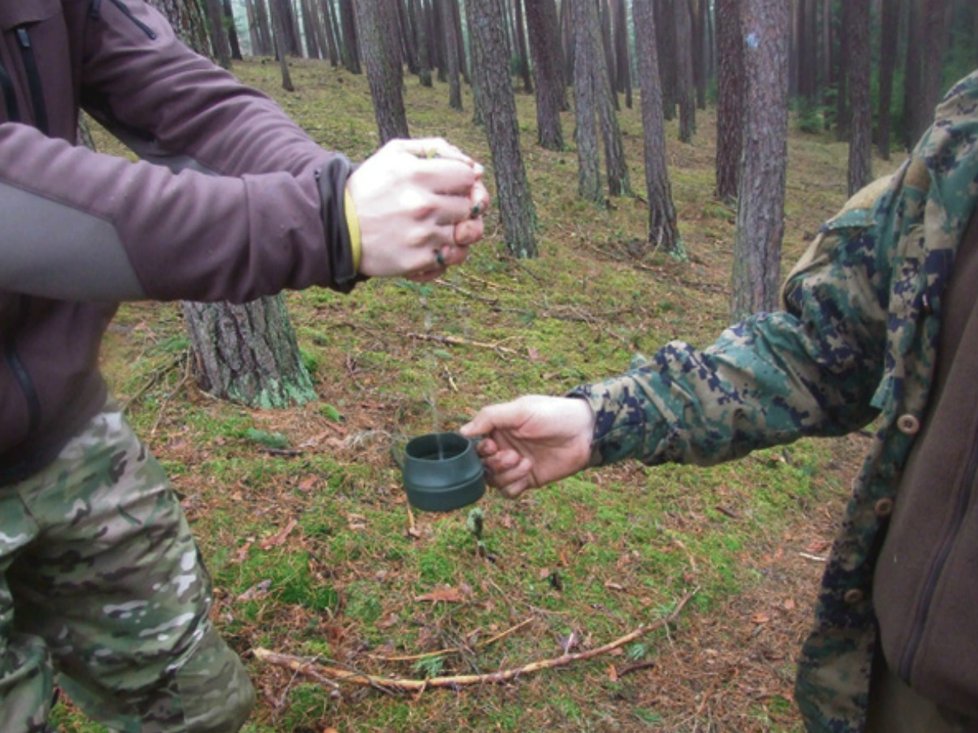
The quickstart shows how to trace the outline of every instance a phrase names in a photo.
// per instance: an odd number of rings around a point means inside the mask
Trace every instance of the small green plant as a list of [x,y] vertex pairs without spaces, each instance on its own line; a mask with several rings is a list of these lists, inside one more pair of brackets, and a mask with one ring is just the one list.
[[271,432],[254,428],[248,428],[243,435],[244,438],[250,441],[274,450],[284,450],[289,448],[289,442],[286,436],[278,432]]
[[440,655],[437,656],[425,657],[416,661],[412,667],[415,672],[422,675],[426,678],[435,677],[442,673],[444,666],[444,657]]

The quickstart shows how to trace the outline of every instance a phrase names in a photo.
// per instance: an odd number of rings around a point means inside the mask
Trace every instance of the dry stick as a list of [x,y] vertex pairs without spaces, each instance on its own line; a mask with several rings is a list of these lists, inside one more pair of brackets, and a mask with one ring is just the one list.
[[527,674],[568,665],[575,662],[590,659],[614,650],[674,621],[695,593],[695,589],[680,599],[673,612],[651,624],[645,625],[618,639],[597,648],[582,652],[564,654],[559,657],[530,663],[518,668],[497,671],[492,673],[436,677],[423,680],[396,678],[389,678],[314,664],[293,655],[283,654],[257,647],[253,652],[256,658],[267,663],[284,667],[309,676],[316,681],[329,680],[331,689],[338,682],[342,682],[400,692],[422,692],[429,688],[447,688],[454,689],[465,686],[507,682]]
[[[389,662],[404,662],[417,661],[434,657],[452,654],[460,654],[465,652],[465,649],[458,647],[453,647],[420,654],[399,656],[389,656],[371,655],[372,659]],[[529,624],[532,623],[533,619],[527,619],[522,622],[488,639],[477,644],[476,648],[485,648],[506,637],[514,633]]]
[[495,351],[515,355],[519,354],[516,350],[493,343],[474,341],[458,337],[410,332],[406,336],[417,339],[432,341],[449,345],[466,346],[481,348],[491,349]]

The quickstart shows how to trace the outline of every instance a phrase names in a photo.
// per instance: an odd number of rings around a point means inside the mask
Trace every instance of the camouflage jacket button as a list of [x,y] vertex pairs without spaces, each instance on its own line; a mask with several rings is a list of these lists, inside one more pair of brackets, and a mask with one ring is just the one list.
[[897,426],[898,430],[906,435],[911,436],[917,434],[920,429],[920,420],[915,416],[909,413],[900,416],[897,420]]
[[874,504],[874,512],[877,517],[884,518],[889,516],[892,512],[894,504],[893,499],[889,498],[881,498]]
[[855,588],[851,588],[844,593],[843,600],[848,605],[855,605],[863,601],[865,594],[861,589]]

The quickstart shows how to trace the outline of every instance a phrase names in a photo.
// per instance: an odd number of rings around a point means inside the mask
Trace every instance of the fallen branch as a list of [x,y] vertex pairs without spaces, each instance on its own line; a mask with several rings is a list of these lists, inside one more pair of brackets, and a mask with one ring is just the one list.
[[[440,656],[446,656],[452,654],[464,654],[467,650],[460,647],[453,647],[414,655],[388,656],[371,655],[371,658],[386,662],[413,662]],[[533,619],[527,619],[520,623],[475,645],[477,649],[485,648],[504,638],[511,635],[527,625],[532,623]]]
[[423,333],[410,332],[406,335],[411,338],[422,340],[432,341],[448,345],[463,346],[467,346],[490,349],[499,352],[514,355],[519,353],[514,350],[496,343],[490,343],[470,340],[458,337]]
[[400,678],[391,678],[322,665],[291,655],[278,653],[264,648],[256,648],[253,652],[256,658],[267,663],[283,667],[308,676],[312,679],[323,682],[332,688],[340,682],[392,691],[420,693],[429,688],[444,688],[455,689],[466,686],[504,683],[535,672],[566,666],[575,662],[591,659],[621,647],[657,629],[668,625],[677,619],[688,602],[697,591],[693,590],[684,596],[669,615],[650,624],[644,625],[620,638],[599,647],[581,652],[564,654],[558,657],[526,664],[520,667],[489,673],[435,677],[421,680]]

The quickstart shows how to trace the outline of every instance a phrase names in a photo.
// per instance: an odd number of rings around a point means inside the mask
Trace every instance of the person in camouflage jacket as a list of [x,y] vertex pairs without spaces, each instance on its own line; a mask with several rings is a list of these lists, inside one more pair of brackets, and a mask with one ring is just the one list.
[[[943,488],[910,478],[922,472],[906,470],[923,425],[940,419],[944,404],[936,405],[937,364],[958,248],[978,249],[978,217],[972,217],[978,195],[978,71],[956,84],[938,107],[935,122],[897,173],[858,192],[837,216],[827,222],[785,282],[782,311],[756,314],[733,326],[703,351],[676,340],[621,376],[580,387],[564,397],[527,396],[480,410],[460,431],[467,436],[485,435],[479,446],[490,481],[511,497],[584,469],[632,457],[651,465],[670,461],[706,465],[734,459],[756,449],[790,442],[805,436],[838,436],[873,424],[878,427],[874,444],[859,473],[824,575],[813,628],[800,654],[795,697],[809,732],[854,733],[866,728],[879,668],[888,668],[938,712],[933,728],[909,722],[900,730],[978,730],[978,638],[971,621],[978,591],[973,573],[978,553],[970,538],[975,513],[970,502],[978,460],[977,441],[963,422],[976,412],[972,403],[949,423],[951,438],[966,445],[949,463],[967,472],[964,488],[951,499],[938,499]],[[886,546],[888,527],[904,526],[909,550],[934,553],[918,586],[897,594],[873,583],[905,558]],[[934,548],[911,516],[899,516],[903,504],[953,518]],[[896,655],[887,644],[894,625],[919,624]],[[975,308],[974,280],[957,284],[964,310]],[[965,341],[947,368],[976,350]],[[880,597],[900,605],[899,613],[874,602]],[[895,728],[871,720],[868,729],[895,732]],[[960,392],[969,398],[977,392],[967,383]]]

